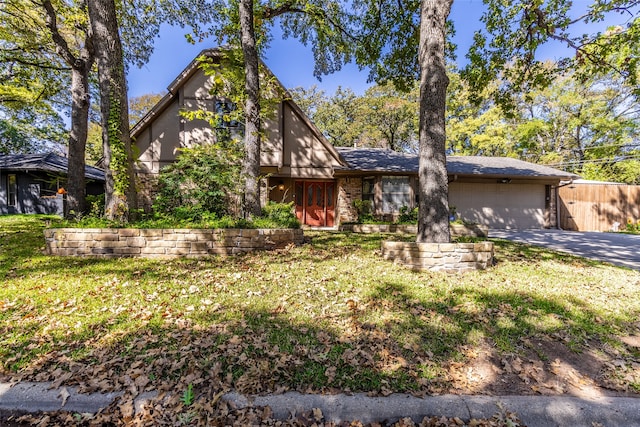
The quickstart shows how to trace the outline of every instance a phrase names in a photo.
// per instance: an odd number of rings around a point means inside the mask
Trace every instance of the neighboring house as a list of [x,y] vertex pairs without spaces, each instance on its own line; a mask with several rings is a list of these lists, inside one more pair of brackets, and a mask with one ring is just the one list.
[[[272,117],[263,119],[264,134],[261,151],[261,170],[265,177],[262,183],[263,204],[268,200],[295,202],[297,215],[303,224],[319,227],[330,227],[358,219],[353,202],[364,199],[372,201],[375,215],[395,218],[402,206],[416,207],[418,156],[378,149],[360,148],[335,148],[290,98],[286,97],[275,108]],[[450,156],[448,160],[449,184],[449,203],[456,208],[459,217],[497,228],[539,228],[556,226],[555,189],[562,181],[577,177],[555,169],[508,158]],[[186,121],[179,112],[203,107],[215,112],[227,105],[228,100],[211,95],[212,78],[204,75],[195,59],[168,87],[168,93],[131,131],[140,154],[136,166],[144,209],[149,209],[152,203],[154,183],[161,167],[174,161],[179,149],[211,141],[215,133],[205,121]],[[201,53],[215,59],[220,52],[212,48]]]
[[[0,214],[63,214],[64,202],[64,187],[66,183],[68,164],[67,158],[50,153],[41,154],[0,155]],[[85,174],[87,182],[87,194],[95,195],[104,193],[104,171],[86,165]]]

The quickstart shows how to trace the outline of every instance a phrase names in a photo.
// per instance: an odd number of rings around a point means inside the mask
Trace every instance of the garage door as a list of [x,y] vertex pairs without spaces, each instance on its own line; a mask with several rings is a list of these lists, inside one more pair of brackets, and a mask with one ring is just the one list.
[[459,217],[471,221],[487,225],[491,228],[502,229],[540,229],[545,227],[545,185],[527,184],[496,184],[462,183],[454,182],[449,184],[449,204],[456,207]]

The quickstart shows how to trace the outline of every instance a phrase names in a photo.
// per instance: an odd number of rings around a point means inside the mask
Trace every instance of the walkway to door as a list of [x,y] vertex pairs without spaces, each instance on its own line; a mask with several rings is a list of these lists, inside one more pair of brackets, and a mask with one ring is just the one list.
[[492,230],[488,235],[493,238],[500,238],[528,244],[546,247],[555,250],[600,261],[605,261],[620,266],[628,267],[640,271],[640,235],[633,235],[618,233],[596,232],[575,232],[551,229],[547,230]]

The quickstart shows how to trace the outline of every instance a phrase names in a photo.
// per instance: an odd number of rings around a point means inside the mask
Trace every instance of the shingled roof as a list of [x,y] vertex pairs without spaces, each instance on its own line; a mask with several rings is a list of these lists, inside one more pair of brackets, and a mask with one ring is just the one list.
[[[40,171],[58,174],[62,174],[66,175],[68,170],[68,158],[51,153],[45,154],[28,154],[0,155],[0,169],[14,171],[30,171],[28,172]],[[85,168],[85,178],[101,181],[105,181],[105,172],[100,169],[86,165]]]
[[[565,180],[579,178],[576,175],[549,167],[535,164],[512,158],[502,157],[462,156],[447,156],[447,170],[449,175],[480,175],[491,178],[512,177],[524,177],[538,179],[552,178]],[[393,173],[418,174],[418,155],[396,152],[386,149],[335,147],[350,167],[342,170],[347,171],[369,173]]]

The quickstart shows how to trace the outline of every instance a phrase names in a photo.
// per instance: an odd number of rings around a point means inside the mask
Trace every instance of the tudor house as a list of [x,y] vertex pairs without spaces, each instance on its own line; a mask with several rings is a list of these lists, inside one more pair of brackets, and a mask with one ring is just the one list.
[[[313,227],[332,227],[358,219],[353,200],[371,200],[375,215],[395,218],[402,206],[415,207],[418,172],[418,156],[378,149],[334,147],[288,95],[277,104],[271,117],[262,119],[264,134],[261,147],[261,170],[265,177],[261,187],[262,201],[294,201],[297,216],[303,224]],[[556,189],[561,181],[572,180],[575,176],[555,169],[509,158],[449,156],[447,162],[449,177],[449,204],[455,207],[459,217],[495,228],[547,228],[556,226]],[[175,160],[180,148],[205,143],[215,137],[215,132],[205,121],[184,119],[179,112],[204,108],[215,113],[231,108],[227,100],[212,96],[213,78],[205,75],[195,58],[168,87],[168,92],[132,130],[132,137],[140,154],[136,166],[144,208],[151,209],[154,182],[161,168]],[[215,60],[221,53],[216,49],[208,49],[200,53]],[[232,127],[240,124],[228,123]]]

